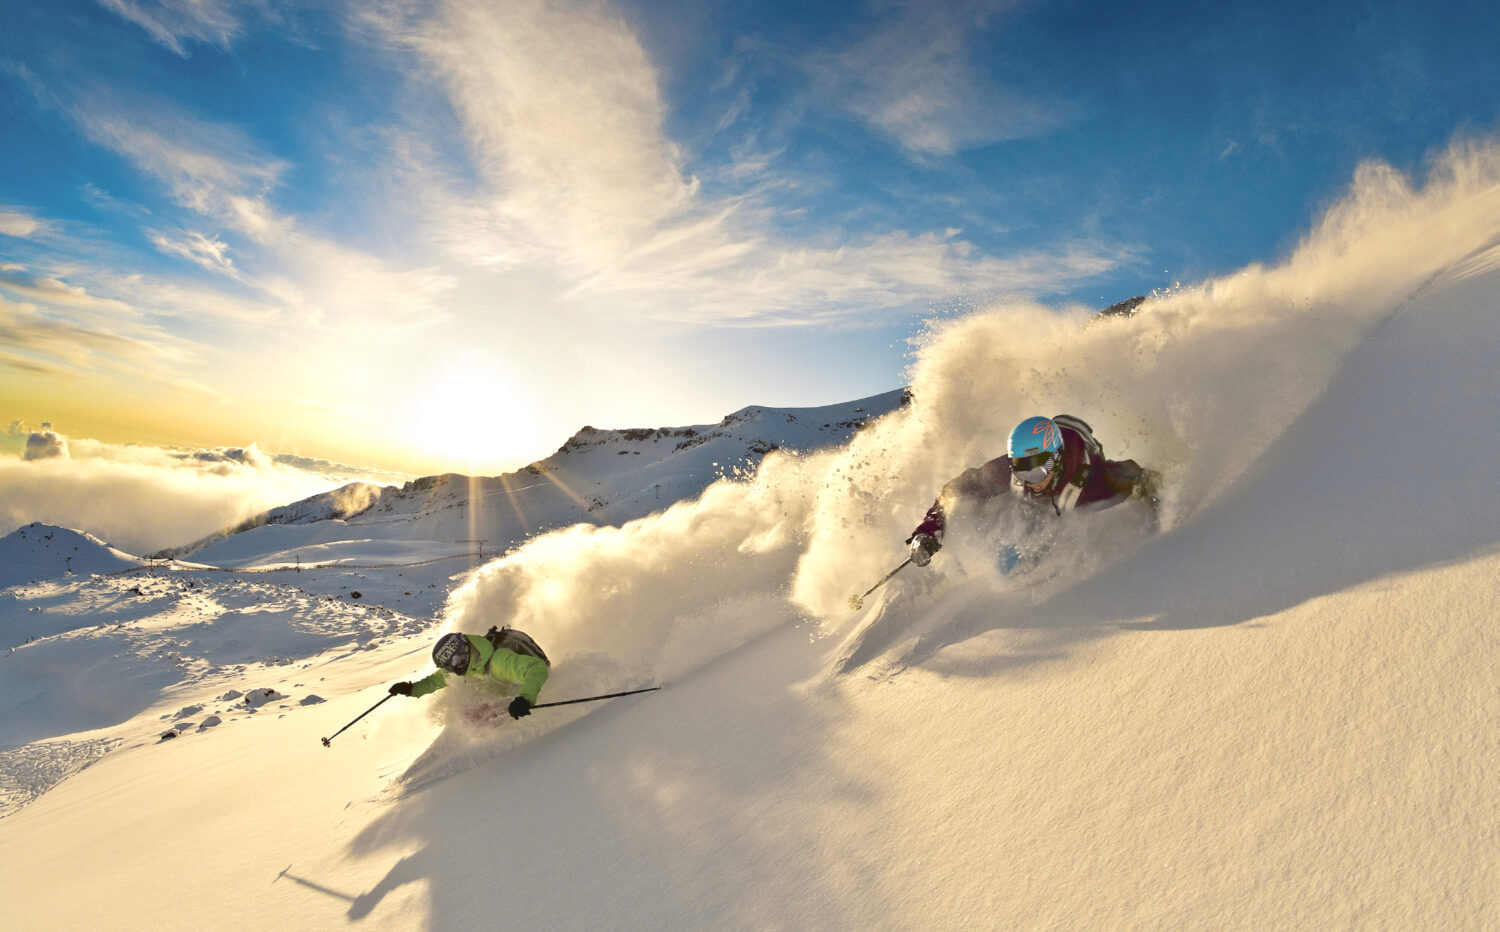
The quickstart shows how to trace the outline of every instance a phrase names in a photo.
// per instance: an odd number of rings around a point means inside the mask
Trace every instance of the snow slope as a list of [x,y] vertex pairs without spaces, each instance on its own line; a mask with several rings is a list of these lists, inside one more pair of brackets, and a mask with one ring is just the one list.
[[[205,614],[176,681],[121,688],[140,708],[112,726],[83,713],[84,675],[45,693],[63,710],[0,763],[9,778],[74,749],[96,761],[0,821],[0,892],[14,928],[217,927],[448,929],[477,923],[533,929],[1488,928],[1500,926],[1500,807],[1491,773],[1499,748],[1500,511],[1492,476],[1500,419],[1493,404],[1500,329],[1500,149],[1474,145],[1452,151],[1420,189],[1372,167],[1286,262],[1152,298],[1131,317],[1102,321],[1027,305],[999,306],[936,328],[911,374],[915,403],[868,426],[846,447],[804,456],[767,455],[756,475],[619,526],[576,526],[551,533],[453,580],[434,567],[305,569],[318,594],[297,603],[290,569],[260,575],[157,569],[146,601],[112,624],[125,576],[50,579],[0,593],[0,626],[71,611],[100,619],[0,655],[0,698],[45,682],[42,648],[100,675],[160,670],[103,640],[190,617],[164,600],[195,579],[227,608]],[[846,601],[901,559],[901,542],[945,478],[995,452],[1011,422],[1037,410],[1083,413],[1110,451],[1165,471],[1164,532],[1146,538],[1121,510],[1060,523],[1048,575],[1001,577],[993,557],[1004,530],[957,522],[932,567],[902,572],[855,613]],[[421,673],[436,632],[512,620],[539,637],[556,664],[544,699],[662,679],[660,693],[546,711],[484,731],[449,718],[475,700],[451,690],[427,701],[391,700],[323,748],[320,741],[383,698],[385,683]],[[450,593],[437,626],[400,617],[405,588],[386,573],[417,573]],[[219,657],[277,698],[242,710],[220,696]],[[251,628],[269,632],[247,655],[228,648]],[[157,734],[177,719],[196,723],[168,741]],[[394,605],[340,591],[358,583]],[[292,664],[265,658],[287,644]]]

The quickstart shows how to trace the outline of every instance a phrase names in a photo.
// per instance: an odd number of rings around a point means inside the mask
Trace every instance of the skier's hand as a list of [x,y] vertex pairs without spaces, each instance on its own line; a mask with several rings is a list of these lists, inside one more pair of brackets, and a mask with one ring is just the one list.
[[936,552],[941,549],[941,544],[936,537],[932,535],[919,533],[914,535],[910,541],[912,563],[920,567],[927,566]]
[[518,696],[509,704],[508,711],[512,718],[517,720],[531,713],[531,702],[522,696]]
[[393,683],[389,688],[388,693],[393,695],[412,696],[413,683],[404,681]]

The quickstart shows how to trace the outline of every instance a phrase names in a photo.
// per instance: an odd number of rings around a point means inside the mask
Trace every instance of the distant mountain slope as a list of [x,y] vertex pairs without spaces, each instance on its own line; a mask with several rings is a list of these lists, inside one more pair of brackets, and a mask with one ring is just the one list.
[[19,528],[0,541],[0,589],[38,579],[74,574],[109,573],[141,565],[144,561],[116,549],[88,533],[36,523]]
[[157,556],[186,557],[213,565],[243,567],[314,561],[328,563],[369,555],[371,541],[423,542],[432,555],[470,551],[500,552],[544,531],[581,522],[599,525],[620,524],[697,496],[719,478],[752,472],[771,451],[809,452],[845,443],[870,421],[899,408],[911,400],[907,390],[899,389],[855,401],[813,408],[745,407],[713,425],[608,430],[585,426],[548,458],[495,478],[451,474],[423,477],[398,487],[356,483],[273,510],[227,532]]

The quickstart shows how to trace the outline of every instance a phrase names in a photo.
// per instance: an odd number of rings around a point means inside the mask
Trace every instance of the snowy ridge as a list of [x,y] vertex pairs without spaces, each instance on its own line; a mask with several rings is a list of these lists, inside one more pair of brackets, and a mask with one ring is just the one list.
[[366,482],[355,482],[268,511],[189,545],[163,549],[148,555],[157,559],[175,559],[188,557],[218,542],[238,534],[268,525],[306,525],[324,521],[345,519],[356,515],[371,507],[381,498],[382,487]]
[[265,524],[302,525],[327,520],[351,518],[370,508],[379,500],[381,487],[368,483],[360,482],[346,485],[334,490],[285,506],[271,510],[265,517]]
[[525,474],[550,476],[585,499],[588,512],[599,512],[599,523],[619,524],[665,507],[661,504],[695,497],[721,476],[749,476],[772,450],[809,453],[845,444],[870,422],[910,403],[910,391],[899,389],[851,402],[814,408],[785,408],[747,407],[728,415],[717,424],[670,429],[601,430],[583,427],[552,456],[528,468]]
[[158,556],[187,557],[207,564],[244,567],[288,564],[346,559],[348,540],[420,547],[431,557],[461,557],[472,551],[503,552],[542,532],[574,524],[617,525],[664,509],[675,502],[696,497],[722,476],[749,476],[769,452],[809,453],[847,443],[866,425],[910,402],[904,389],[842,404],[800,409],[749,407],[728,416],[717,425],[633,430],[581,429],[552,456],[512,473],[486,478],[449,474],[420,478],[398,487],[357,483],[280,508],[235,530]]
[[553,457],[542,463],[560,467],[565,458],[591,447],[605,446],[617,455],[639,455],[644,446],[674,440],[673,453],[722,440],[745,445],[739,459],[752,464],[772,450],[785,447],[797,451],[807,452],[846,441],[871,420],[910,402],[910,392],[903,389],[844,404],[814,408],[781,409],[750,406],[728,415],[716,425],[680,428],[601,430],[586,426],[566,442]]

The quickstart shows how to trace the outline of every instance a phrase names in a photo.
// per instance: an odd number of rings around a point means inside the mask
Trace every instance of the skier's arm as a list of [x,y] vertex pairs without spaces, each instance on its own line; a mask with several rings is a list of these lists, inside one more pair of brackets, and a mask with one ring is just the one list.
[[539,658],[526,655],[517,655],[520,673],[522,673],[521,688],[518,695],[526,699],[530,703],[534,704],[537,700],[538,693],[545,683],[549,674],[549,669],[545,661]]
[[967,470],[946,484],[938,497],[926,513],[923,520],[907,539],[907,544],[921,534],[940,540],[946,525],[946,503],[951,503],[960,498],[979,500],[987,500],[1008,491],[1011,483],[1011,469],[1009,457],[1003,456]]
[[946,516],[944,507],[940,497],[927,511],[922,522],[916,527],[906,541],[909,545],[917,536],[929,536],[940,540],[945,528]]
[[433,673],[422,679],[412,683],[411,696],[418,697],[427,695],[444,688],[447,684],[447,674],[441,670],[435,670]]
[[967,470],[944,487],[943,494],[945,498],[961,497],[978,500],[987,500],[1008,492],[1011,486],[1012,472],[1009,456],[1000,456],[978,467]]

